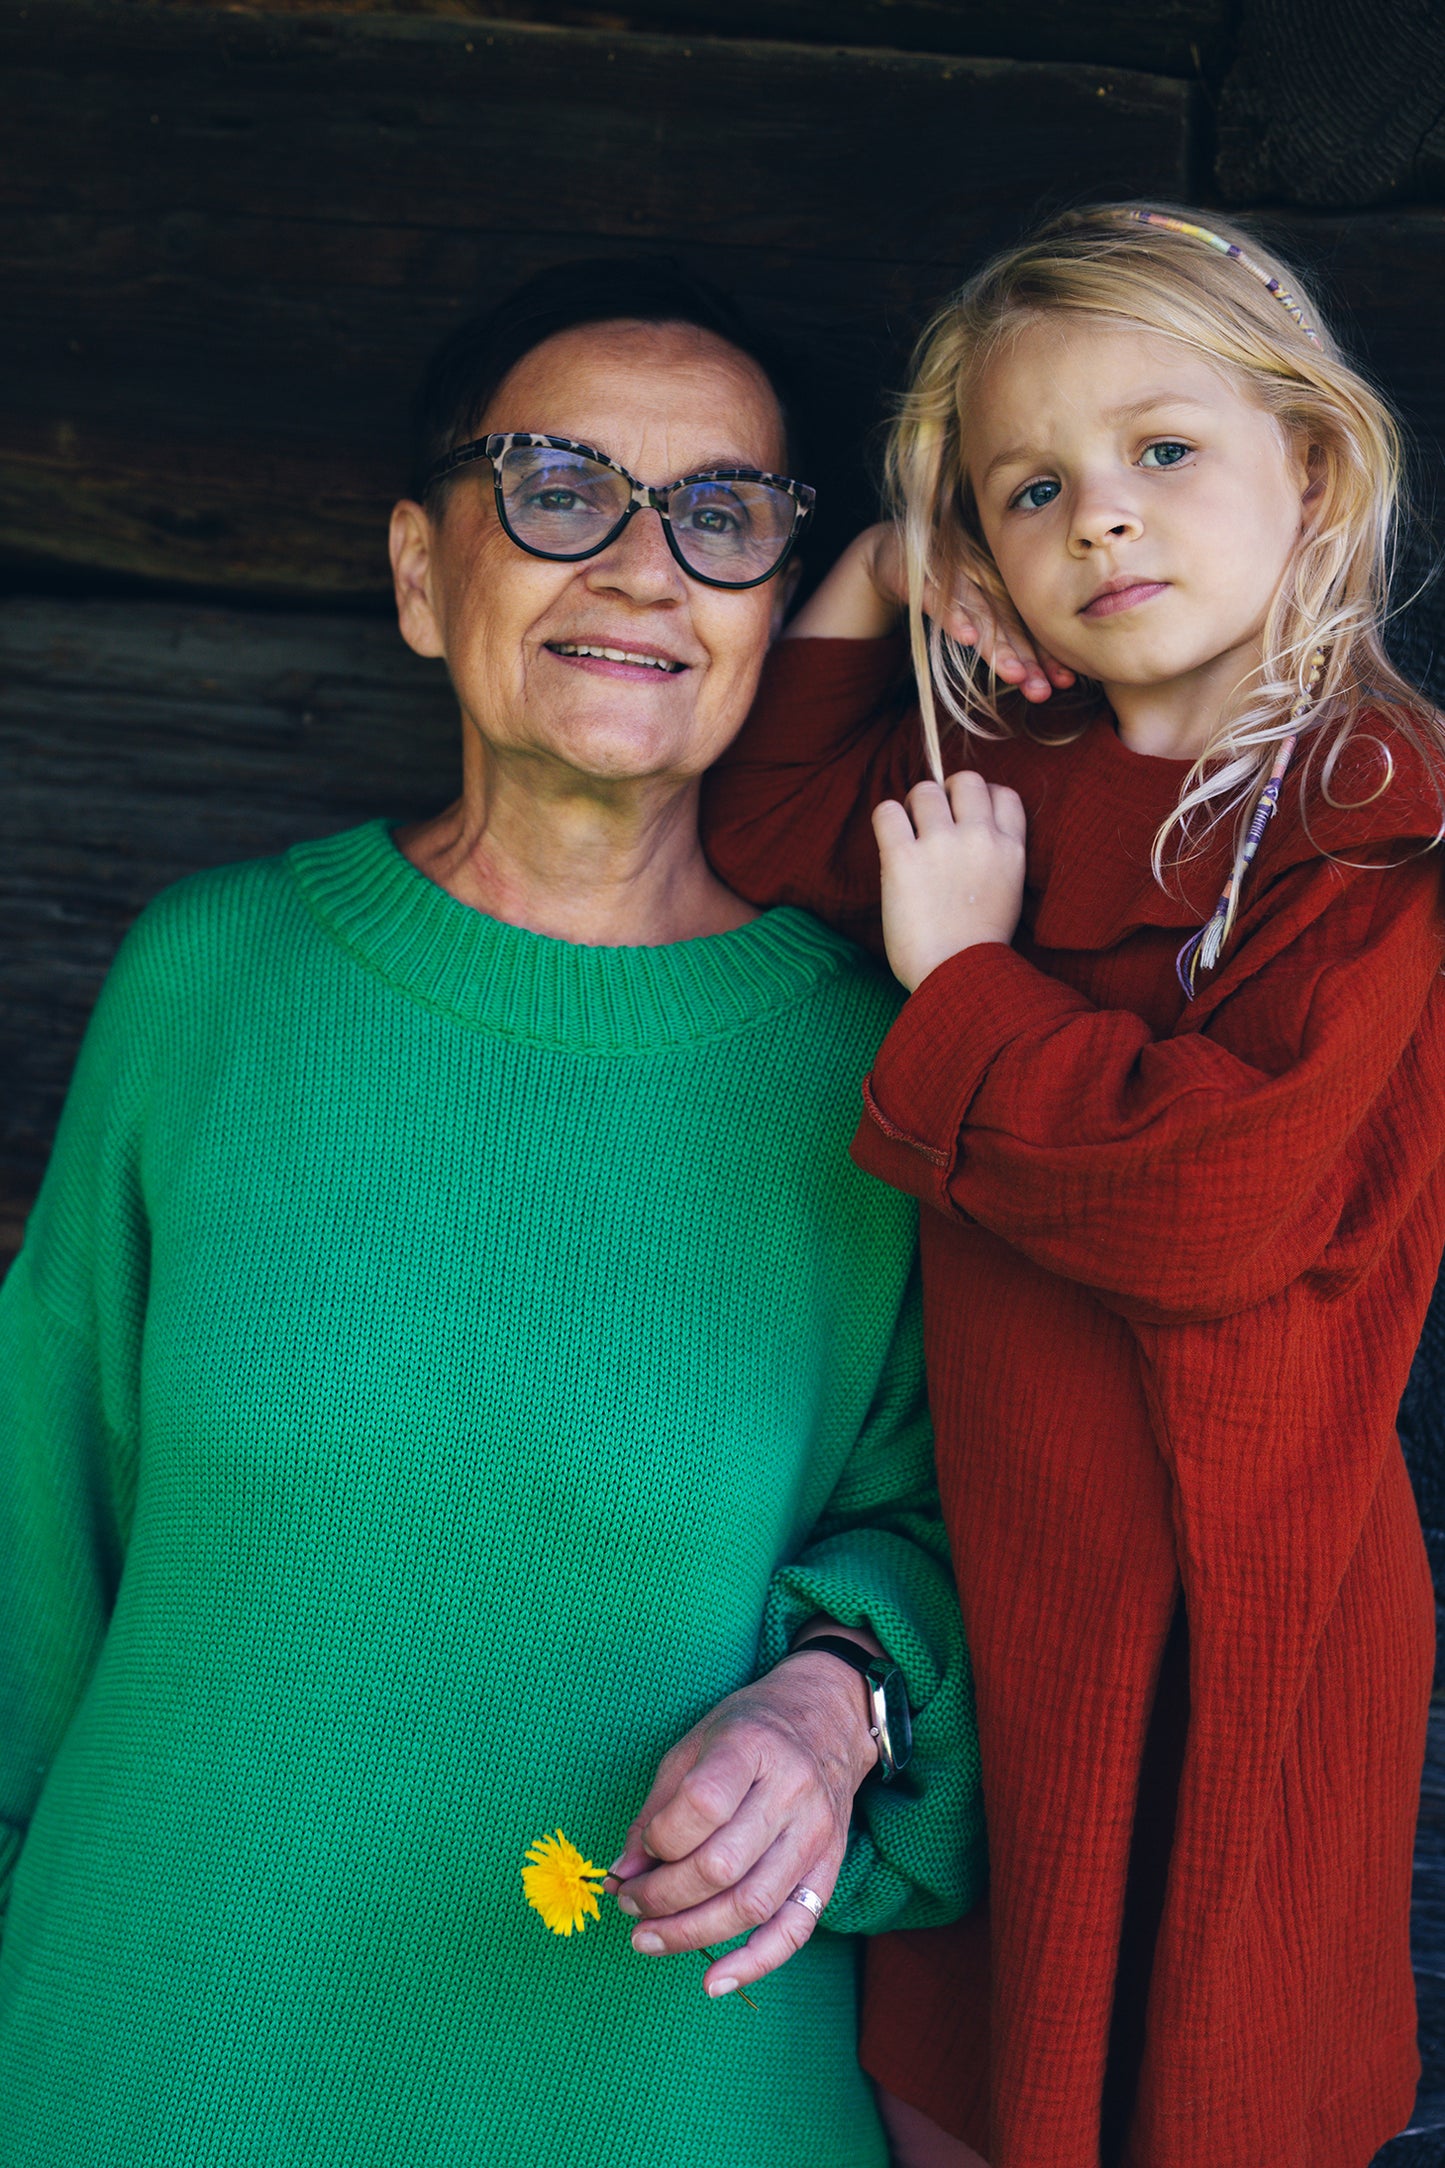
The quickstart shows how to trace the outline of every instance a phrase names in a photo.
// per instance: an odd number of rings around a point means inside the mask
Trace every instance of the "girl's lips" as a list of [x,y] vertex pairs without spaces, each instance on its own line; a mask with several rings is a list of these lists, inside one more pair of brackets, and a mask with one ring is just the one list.
[[1093,619],[1112,615],[1131,608],[1165,591],[1169,583],[1154,581],[1140,581],[1099,594],[1079,611],[1081,616]]

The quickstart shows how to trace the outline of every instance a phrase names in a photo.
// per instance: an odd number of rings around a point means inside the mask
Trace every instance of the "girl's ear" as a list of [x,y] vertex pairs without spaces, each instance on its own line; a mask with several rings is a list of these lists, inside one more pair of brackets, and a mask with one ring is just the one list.
[[1309,523],[1319,510],[1328,482],[1328,451],[1322,443],[1312,442],[1303,446],[1299,467],[1302,486],[1300,498],[1305,523]]

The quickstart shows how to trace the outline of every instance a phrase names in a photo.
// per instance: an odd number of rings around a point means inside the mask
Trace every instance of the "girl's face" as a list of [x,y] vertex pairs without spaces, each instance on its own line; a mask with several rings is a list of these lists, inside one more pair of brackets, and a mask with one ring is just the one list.
[[967,416],[966,453],[984,535],[1013,602],[1029,631],[1060,660],[1106,687],[1228,691],[1260,661],[1263,623],[1301,533],[1309,484],[1308,456],[1221,366],[1167,337],[1080,316],[1041,315],[1027,322],[985,370]]

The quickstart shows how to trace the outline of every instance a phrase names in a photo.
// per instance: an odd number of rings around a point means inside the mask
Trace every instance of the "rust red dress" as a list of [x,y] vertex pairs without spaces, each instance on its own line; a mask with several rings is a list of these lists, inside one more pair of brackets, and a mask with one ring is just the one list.
[[[854,1152],[862,1166],[921,1200],[929,1365],[942,1491],[975,1666],[991,1852],[990,1909],[952,1929],[883,1938],[871,1949],[863,2059],[876,2078],[1008,2168],[1361,2168],[1410,2114],[1418,2069],[1408,1935],[1410,1868],[1434,1635],[1429,1573],[1393,1422],[1445,1239],[1445,951],[1435,789],[1400,744],[1389,787],[1378,743],[1361,743],[1333,780],[1333,809],[1299,767],[1288,779],[1222,965],[1186,1003],[1174,957],[1223,887],[1228,845],[1195,862],[1172,894],[1152,878],[1148,850],[1186,765],[1131,753],[1100,709],[1069,744],[976,743],[969,758],[1020,793],[1029,816],[1028,889],[1016,946],[981,945],[946,962],[911,996],[875,1060]],[[744,736],[707,786],[705,836],[720,872],[755,901],[800,903],[879,949],[877,858],[868,813],[923,772],[916,711],[900,691],[898,643],[793,640],[775,650]]]

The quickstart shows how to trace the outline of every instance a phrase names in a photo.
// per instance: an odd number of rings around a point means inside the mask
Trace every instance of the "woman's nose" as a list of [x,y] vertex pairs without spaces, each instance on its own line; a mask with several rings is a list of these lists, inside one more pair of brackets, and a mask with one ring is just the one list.
[[622,592],[633,600],[659,602],[681,599],[686,590],[686,577],[669,550],[660,514],[651,506],[635,513],[616,540],[587,565],[587,584],[598,591]]

